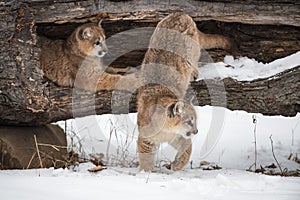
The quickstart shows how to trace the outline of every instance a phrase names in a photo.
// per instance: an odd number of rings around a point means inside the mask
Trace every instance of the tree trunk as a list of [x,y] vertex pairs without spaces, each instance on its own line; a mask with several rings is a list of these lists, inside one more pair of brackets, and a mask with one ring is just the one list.
[[[119,2],[109,1],[96,1],[92,0],[82,1],[67,0],[61,1],[27,0],[9,1],[0,3],[0,25],[1,29],[0,40],[1,59],[0,68],[0,124],[19,125],[39,125],[65,119],[94,114],[135,112],[135,94],[123,91],[100,91],[94,94],[84,91],[79,91],[68,88],[59,87],[50,82],[44,82],[43,73],[39,65],[39,56],[40,50],[36,43],[40,36],[46,36],[52,39],[64,39],[79,25],[90,21],[95,22],[100,18],[104,18],[103,26],[108,38],[123,31],[141,27],[155,27],[158,21],[170,13],[177,11],[187,12],[197,23],[200,30],[206,33],[222,34],[232,38],[238,46],[235,55],[252,57],[260,61],[267,62],[290,54],[300,50],[300,4],[296,1],[291,0],[277,1],[261,1],[249,0],[245,2],[233,1],[178,1],[172,0],[168,1],[156,0],[158,1],[136,0]],[[226,79],[221,82],[214,80],[208,80],[192,83],[199,105],[209,105],[224,106],[233,110],[237,109],[252,112],[258,112],[269,115],[279,115],[292,116],[300,111],[300,71],[299,66],[271,79],[258,80],[250,82],[238,82],[232,79]],[[135,67],[140,65],[146,49],[139,49],[124,54],[112,63],[111,67],[123,68],[129,66]],[[216,60],[220,60],[224,55],[232,53],[219,50],[210,50],[210,55]],[[142,37],[146,45],[151,35],[150,31]],[[110,51],[116,51],[122,47],[108,44]],[[217,89],[224,86],[225,90]],[[130,37],[135,38],[134,34]]]

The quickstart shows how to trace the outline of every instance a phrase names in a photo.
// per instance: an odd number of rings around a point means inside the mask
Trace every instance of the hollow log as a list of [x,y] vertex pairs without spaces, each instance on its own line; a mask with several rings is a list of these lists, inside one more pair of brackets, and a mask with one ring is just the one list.
[[[108,38],[118,33],[128,30],[143,27],[155,27],[158,21],[170,13],[178,11],[187,13],[195,20],[200,30],[206,33],[222,34],[233,39],[237,46],[236,56],[248,56],[267,63],[277,58],[283,57],[300,50],[300,3],[295,0],[284,0],[275,2],[268,0],[261,1],[249,0],[242,2],[233,0],[229,1],[196,1],[192,0],[184,1],[171,0],[167,1],[158,0],[154,1],[141,0],[123,1],[96,1],[92,0],[80,1],[72,0],[54,1],[38,0],[32,1],[26,0],[0,2],[0,51],[0,124],[9,125],[41,125],[60,120],[94,114],[135,112],[135,94],[131,94],[125,91],[100,91],[95,94],[83,91],[60,87],[44,79],[39,63],[40,48],[36,45],[39,36],[45,36],[52,39],[66,39],[76,27],[87,22],[95,22],[103,18],[103,25]],[[271,78],[249,82],[238,82],[232,79],[216,80],[206,80],[192,83],[199,105],[207,105],[224,106],[233,110],[244,110],[250,112],[258,112],[269,115],[277,115],[294,116],[300,111],[299,68],[298,67]],[[120,68],[139,66],[143,58],[145,49],[138,49],[126,53],[114,61],[110,67]],[[215,49],[208,52],[214,60],[222,60],[223,56],[232,52]],[[110,51],[118,50],[119,46],[109,45]],[[151,33],[144,36],[143,42],[147,43]],[[212,95],[211,88],[215,91],[221,91],[221,93]],[[225,93],[218,89],[221,84],[225,89]],[[130,36],[135,38],[135,34]]]

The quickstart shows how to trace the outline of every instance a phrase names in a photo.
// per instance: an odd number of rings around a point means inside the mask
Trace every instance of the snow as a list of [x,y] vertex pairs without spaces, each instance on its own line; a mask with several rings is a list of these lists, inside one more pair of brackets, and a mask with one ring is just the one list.
[[[70,199],[75,200],[90,199],[173,199],[210,199],[235,200],[262,199],[267,200],[286,199],[291,200],[300,198],[300,177],[292,177],[269,176],[245,171],[254,163],[254,140],[257,144],[257,166],[265,166],[276,163],[272,154],[270,139],[271,134],[274,142],[274,152],[278,161],[283,169],[294,170],[300,170],[300,164],[288,159],[289,155],[300,155],[300,114],[294,117],[270,116],[247,113],[243,111],[231,111],[227,109],[218,107],[205,106],[203,107],[196,107],[199,133],[193,138],[193,152],[191,158],[192,163],[187,165],[182,171],[172,172],[161,166],[173,160],[175,154],[174,150],[166,144],[161,145],[156,161],[156,171],[152,173],[139,172],[136,166],[137,157],[136,148],[137,129],[135,113],[127,115],[110,115],[92,116],[67,120],[68,144],[74,151],[81,152],[81,156],[86,157],[91,153],[103,153],[108,164],[107,169],[96,173],[87,172],[94,166],[90,163],[85,163],[66,169],[0,170],[0,200],[7,200],[35,200]],[[283,71],[299,65],[300,51],[292,55],[267,64],[260,63],[252,59],[246,58],[234,59],[230,56],[225,57],[224,63],[208,64],[200,68],[202,78],[219,78],[232,77],[239,80],[252,80],[272,76]],[[206,171],[200,168],[200,161],[207,161],[222,167],[221,170]],[[66,122],[57,122],[64,128]],[[256,124],[253,123],[253,116],[257,119]],[[255,125],[256,131],[254,135]]]
[[[153,199],[157,198],[172,199],[238,199],[262,199],[266,200],[281,199],[298,199],[300,192],[300,177],[291,177],[269,176],[245,171],[254,163],[254,143],[252,114],[241,111],[230,111],[226,109],[207,106],[203,107],[196,107],[199,118],[198,123],[199,132],[193,140],[193,170],[189,164],[182,171],[174,172],[158,167],[162,160],[171,160],[174,155],[173,150],[164,144],[158,154],[156,172],[151,173],[139,172],[135,166],[130,168],[119,166],[129,164],[123,161],[136,159],[136,131],[134,122],[137,114],[123,115],[109,115],[93,116],[77,119],[67,125],[79,130],[77,137],[82,149],[86,154],[100,152],[104,153],[110,157],[108,169],[95,173],[87,172],[94,166],[90,163],[85,163],[73,168],[65,169],[4,170],[0,172],[0,192],[2,200],[27,199],[33,200],[46,199],[98,199],[102,198],[113,199]],[[300,115],[288,118],[279,116],[271,117],[256,114],[257,122],[257,137],[258,165],[265,166],[275,162],[272,156],[269,138],[271,134],[274,141],[274,150],[279,161],[283,168],[287,167],[290,170],[299,169],[299,164],[287,159],[290,153],[300,153]],[[217,163],[224,169],[211,171],[205,171],[199,168],[199,162],[204,160]],[[208,133],[214,134],[210,131],[220,131],[213,145],[207,145]],[[219,123],[223,124],[220,130],[211,129],[214,115],[221,114],[221,118],[217,117]],[[109,132],[113,133],[111,139]],[[110,140],[110,149],[108,144]]]
[[140,199],[226,199],[234,200],[237,199],[249,200],[247,199],[297,199],[300,194],[299,186],[300,182],[300,178],[286,177],[274,177],[237,170],[204,171],[200,170],[186,170],[170,174],[158,173],[139,173],[136,169],[116,168],[111,169],[95,174],[88,173],[86,169],[90,167],[89,164],[84,164],[75,172],[68,170],[56,169],[29,170],[23,171],[7,171],[1,172],[1,179],[0,183],[1,193],[1,199],[5,200],[14,199],[30,200],[35,199],[51,200],[54,199],[70,199],[75,200],[90,199],[132,199],[130,200]]
[[[198,119],[198,128],[199,132],[193,139],[193,150],[191,159],[196,166],[199,162],[204,160],[217,163],[223,167],[231,169],[248,169],[254,162],[254,129],[253,116],[255,116],[257,121],[256,126],[256,137],[258,156],[258,165],[269,165],[275,162],[272,155],[270,138],[271,134],[274,142],[274,150],[284,169],[286,167],[292,170],[299,169],[299,165],[293,161],[286,160],[291,153],[300,153],[300,114],[294,117],[271,116],[264,116],[260,114],[253,114],[242,111],[231,111],[227,109],[217,107],[205,106],[196,108]],[[68,123],[69,126],[73,126],[73,132],[78,132],[80,135],[80,152],[86,154],[103,152],[111,165],[133,166],[137,158],[136,149],[136,141],[138,133],[136,122],[136,112],[128,115],[111,115],[91,116],[83,118],[79,118]],[[169,145],[162,145],[158,153],[157,161],[157,165],[160,166],[174,158],[175,154],[174,150]],[[65,122],[61,122],[62,128]],[[73,143],[76,143],[73,137]]]
[[225,62],[210,63],[202,66],[202,63],[199,63],[199,76],[198,80],[207,79],[213,79],[217,78],[222,79],[230,77],[239,81],[250,81],[261,78],[265,78],[273,76],[277,74],[286,70],[291,69],[295,67],[300,66],[300,51],[299,51],[291,55],[274,61],[266,64],[259,62],[252,58],[242,57],[234,59],[234,56],[225,56],[224,61]]

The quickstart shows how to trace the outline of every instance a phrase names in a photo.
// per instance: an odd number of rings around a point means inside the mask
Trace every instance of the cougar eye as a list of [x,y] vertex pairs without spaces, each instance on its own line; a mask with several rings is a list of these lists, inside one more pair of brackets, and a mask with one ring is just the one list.
[[102,46],[101,45],[102,43],[100,41],[96,41],[95,44],[96,45]]
[[190,120],[188,121],[185,122],[185,123],[190,126],[193,126],[193,122]]

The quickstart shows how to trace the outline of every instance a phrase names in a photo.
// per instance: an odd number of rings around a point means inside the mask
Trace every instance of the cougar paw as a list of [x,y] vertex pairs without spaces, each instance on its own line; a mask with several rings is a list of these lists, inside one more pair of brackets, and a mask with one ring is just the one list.
[[186,164],[185,160],[183,159],[176,159],[176,160],[172,162],[171,167],[172,170],[175,171],[181,170]]
[[154,166],[146,165],[148,166],[140,166],[139,169],[140,167],[140,171],[151,172],[154,170]]

